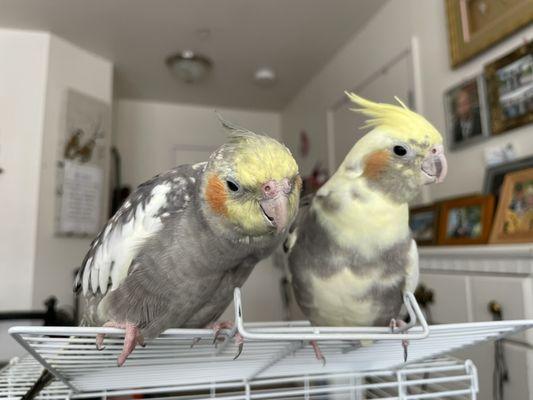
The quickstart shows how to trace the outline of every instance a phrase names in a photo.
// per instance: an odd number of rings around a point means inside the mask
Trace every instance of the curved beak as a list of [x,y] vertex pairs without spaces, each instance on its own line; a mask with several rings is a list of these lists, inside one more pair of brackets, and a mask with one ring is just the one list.
[[421,166],[422,173],[425,180],[425,184],[437,183],[441,183],[445,178],[447,174],[447,162],[446,158],[444,154],[444,149],[442,145],[438,145],[431,148],[429,153],[424,159]]
[[288,196],[290,192],[290,185],[287,179],[285,179],[278,182],[273,180],[267,182],[262,186],[263,198],[260,202],[261,209],[266,219],[271,226],[275,227],[278,233],[282,231],[287,226],[288,220]]
[[280,194],[277,198],[265,199],[260,202],[261,208],[268,222],[274,227],[278,233],[282,231],[287,225],[288,219],[288,199],[286,195]]

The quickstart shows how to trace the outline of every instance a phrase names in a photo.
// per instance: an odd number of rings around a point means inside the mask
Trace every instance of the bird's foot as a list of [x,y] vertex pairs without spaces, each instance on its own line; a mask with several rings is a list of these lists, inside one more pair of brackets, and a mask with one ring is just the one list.
[[317,341],[313,340],[312,340],[309,342],[313,348],[315,355],[316,359],[322,362],[322,365],[325,366],[326,364],[326,359],[322,353]]
[[234,328],[234,323],[230,321],[219,321],[221,322],[216,322],[212,324],[210,326],[214,333],[213,344],[216,344],[219,339],[221,340],[220,335],[224,333],[222,331],[226,329],[231,330],[235,329]]
[[[135,325],[131,323],[118,323],[110,321],[105,323],[102,327],[110,327],[117,328],[125,330],[125,335],[124,340],[123,349],[117,360],[118,367],[122,366],[128,357],[133,351],[137,344],[143,347],[145,347],[144,339],[141,333],[139,328]],[[97,350],[102,350],[105,348],[103,345],[105,334],[97,334],[96,339],[96,346]]]
[[200,342],[202,338],[200,337],[194,337],[192,341],[190,346],[191,350],[196,344]]
[[[402,320],[391,319],[390,324],[391,332],[394,333],[401,333],[407,330],[408,327],[407,323],[406,323]],[[405,339],[402,342],[404,361],[405,362],[407,361],[408,355],[408,351],[409,341]]]
[[213,344],[217,344],[217,341],[222,339],[220,336],[223,330],[228,329],[230,330],[230,336],[234,337],[235,343],[238,347],[238,351],[236,357],[235,355],[234,360],[238,358],[241,354],[243,350],[244,343],[244,339],[239,332],[236,331],[234,323],[230,321],[223,321],[217,322],[212,324],[211,327],[214,331],[214,335]]

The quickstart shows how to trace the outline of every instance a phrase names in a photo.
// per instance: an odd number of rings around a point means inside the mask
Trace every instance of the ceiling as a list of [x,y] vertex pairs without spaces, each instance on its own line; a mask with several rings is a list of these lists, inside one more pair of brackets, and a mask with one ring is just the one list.
[[[259,109],[282,109],[298,91],[327,61],[387,0],[0,0],[0,27],[5,27],[49,31],[77,45],[112,61],[115,66],[115,93],[117,97]],[[209,56],[215,62],[212,74],[203,82],[193,85],[180,82],[167,70],[163,60],[169,55],[183,49],[191,49]],[[272,66],[277,73],[278,81],[272,88],[258,87],[253,81],[253,72],[260,66]]]

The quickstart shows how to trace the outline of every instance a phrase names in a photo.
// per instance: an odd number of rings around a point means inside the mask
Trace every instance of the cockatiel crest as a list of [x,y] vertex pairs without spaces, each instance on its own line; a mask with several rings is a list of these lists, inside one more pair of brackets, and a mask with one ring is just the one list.
[[369,117],[363,127],[372,129],[358,141],[348,154],[333,178],[336,183],[341,175],[352,179],[358,176],[363,177],[372,188],[377,189],[399,203],[406,203],[416,196],[422,185],[441,182],[446,174],[447,166],[442,143],[442,136],[424,117],[410,110],[398,99],[399,106],[395,105],[372,102],[354,94],[346,92],[351,101],[359,107],[352,110]]

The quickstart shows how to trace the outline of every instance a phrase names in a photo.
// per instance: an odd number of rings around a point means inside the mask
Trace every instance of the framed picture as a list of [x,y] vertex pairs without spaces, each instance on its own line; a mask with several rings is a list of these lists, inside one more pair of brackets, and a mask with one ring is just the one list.
[[511,2],[498,0],[446,0],[446,8],[448,27],[450,56],[451,66],[455,68],[508,36],[517,30],[529,24],[533,18],[533,2],[529,0],[515,0]]
[[506,175],[494,223],[490,239],[490,243],[509,243],[528,242],[533,241],[533,167],[525,170],[514,172]]
[[439,222],[439,227],[438,244],[445,245],[455,245],[478,244],[487,243],[489,238],[494,208],[494,197],[490,195],[479,195],[455,199],[443,202],[441,206]]
[[444,96],[444,100],[446,119],[446,128],[450,149],[457,149],[462,147],[479,141],[490,136],[488,112],[486,102],[486,95],[484,77],[480,75],[462,82],[447,91]]
[[438,212],[439,210],[437,205],[430,205],[410,209],[409,224],[412,234],[413,239],[421,246],[428,245],[432,245],[437,243],[438,228]]
[[494,135],[508,130],[528,124],[533,122],[533,41],[521,46],[510,53],[485,66],[485,76],[487,83],[488,100],[490,111],[491,128]]
[[512,172],[523,170],[529,168],[533,168],[533,156],[523,158],[511,161],[506,163],[493,166],[486,169],[485,174],[483,188],[483,194],[492,194],[497,202],[500,196],[501,190],[503,186],[505,175]]

